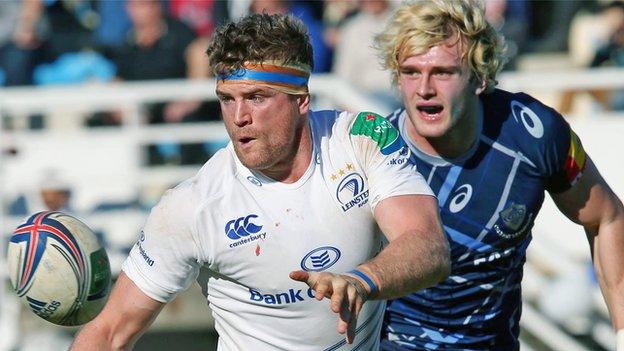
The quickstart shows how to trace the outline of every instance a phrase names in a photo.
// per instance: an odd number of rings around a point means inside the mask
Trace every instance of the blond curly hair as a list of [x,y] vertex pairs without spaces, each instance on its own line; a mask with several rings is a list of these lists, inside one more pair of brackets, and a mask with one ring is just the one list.
[[493,90],[497,83],[496,77],[506,60],[504,40],[486,20],[483,3],[478,0],[424,0],[404,4],[397,9],[384,31],[375,37],[375,47],[379,52],[383,67],[391,71],[394,85],[398,82],[399,65],[402,61],[411,56],[424,53],[431,48],[453,37],[457,38],[465,47],[463,59],[467,60],[468,65],[477,78],[485,80],[486,92]]

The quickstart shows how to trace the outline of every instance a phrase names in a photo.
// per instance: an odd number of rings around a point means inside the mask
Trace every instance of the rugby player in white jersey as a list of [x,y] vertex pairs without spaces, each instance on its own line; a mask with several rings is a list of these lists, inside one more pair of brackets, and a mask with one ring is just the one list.
[[[376,350],[386,300],[433,285],[447,277],[449,270],[449,249],[440,224],[436,198],[409,160],[409,152],[396,130],[385,119],[373,113],[348,114],[335,111],[311,112],[307,84],[312,64],[312,51],[304,24],[290,16],[256,14],[218,28],[207,51],[211,67],[217,78],[217,91],[230,144],[213,156],[195,176],[167,192],[151,213],[139,239],[129,255],[103,312],[79,333],[71,350],[93,350],[130,349],[165,304],[197,279],[211,306],[219,339],[218,350]],[[382,249],[380,228],[390,242]]]

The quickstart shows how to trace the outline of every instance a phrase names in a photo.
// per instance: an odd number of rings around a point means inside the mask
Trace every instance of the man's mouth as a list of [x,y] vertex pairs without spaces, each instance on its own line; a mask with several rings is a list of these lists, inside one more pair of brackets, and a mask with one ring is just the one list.
[[432,120],[435,119],[439,118],[444,108],[442,105],[419,105],[418,104],[417,109],[419,113],[423,118]]

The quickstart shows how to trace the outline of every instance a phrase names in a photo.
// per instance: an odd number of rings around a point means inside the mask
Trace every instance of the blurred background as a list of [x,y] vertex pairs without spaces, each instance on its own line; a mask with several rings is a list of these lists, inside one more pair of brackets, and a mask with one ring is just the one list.
[[[62,350],[68,348],[76,329],[55,326],[38,318],[18,301],[7,279],[4,257],[10,232],[30,214],[41,210],[61,210],[78,216],[94,229],[107,250],[115,276],[136,239],[149,210],[165,190],[194,174],[206,160],[227,142],[204,52],[213,28],[251,12],[291,13],[302,19],[309,29],[315,53],[311,87],[314,109],[335,108],[356,111],[366,109],[387,113],[400,105],[387,73],[381,70],[371,44],[373,34],[380,30],[398,2],[377,0],[282,1],[272,0],[23,0],[1,0],[0,5],[0,231],[0,350]],[[624,100],[624,2],[570,0],[566,1],[486,0],[488,20],[506,37],[511,58],[500,78],[500,87],[512,91],[526,91],[561,112],[580,136],[586,149],[621,199],[624,195]],[[548,198],[533,230],[534,240],[529,249],[523,286],[522,350],[614,350],[614,336],[591,266],[587,242],[582,229],[565,219]],[[209,308],[197,285],[168,305],[134,350],[214,350],[217,344]]]

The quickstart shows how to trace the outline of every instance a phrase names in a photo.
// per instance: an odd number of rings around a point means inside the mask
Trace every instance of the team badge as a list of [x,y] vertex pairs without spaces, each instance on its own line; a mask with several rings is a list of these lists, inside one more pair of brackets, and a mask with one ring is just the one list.
[[521,234],[525,232],[531,222],[532,214],[527,215],[527,210],[525,205],[512,202],[505,208],[498,213],[503,223],[506,230],[503,230],[497,223],[493,226],[498,235],[506,239],[512,239],[517,237]]
[[522,205],[516,204],[512,202],[507,208],[500,212],[501,217],[506,226],[511,229],[515,231],[519,229],[526,215],[526,206]]

